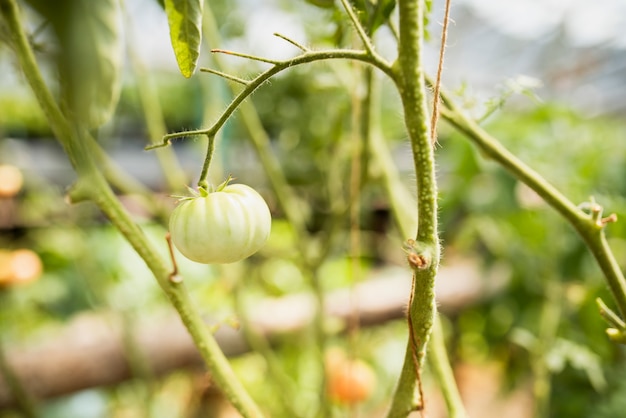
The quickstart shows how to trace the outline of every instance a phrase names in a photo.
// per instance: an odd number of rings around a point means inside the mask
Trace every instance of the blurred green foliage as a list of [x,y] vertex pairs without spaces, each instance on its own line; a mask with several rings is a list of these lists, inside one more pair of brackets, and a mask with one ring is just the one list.
[[[511,279],[501,290],[447,317],[450,353],[455,363],[496,364],[504,370],[503,392],[525,386],[537,370],[545,370],[551,385],[549,417],[620,417],[626,397],[624,349],[609,342],[595,303],[597,296],[610,303],[611,297],[599,270],[573,230],[529,190],[475,150],[466,140],[443,124],[437,149],[444,265],[459,255],[481,261],[485,281],[498,279],[487,273],[495,268]],[[15,198],[18,225],[0,230],[0,248],[32,248],[44,262],[44,276],[34,284],[0,291],[0,329],[3,345],[28,345],[52,335],[79,313],[104,310],[146,318],[165,308],[166,301],[143,262],[90,204],[68,206],[63,201],[64,189],[34,171],[28,171],[26,188]],[[316,270],[324,291],[351,286],[351,260],[347,257],[349,225],[346,211],[336,211],[337,200],[347,202],[351,149],[347,144],[353,103],[352,66],[335,62],[297,68],[276,78],[252,97],[290,186],[313,214],[308,226],[315,238],[333,233],[328,256]],[[586,117],[559,103],[535,104],[523,107],[506,106],[483,122],[486,128],[575,202],[585,202],[592,196],[619,219],[626,219],[626,120]],[[253,306],[266,298],[311,292],[310,273],[299,257],[293,229],[277,215],[269,243],[259,254],[233,267],[207,267],[177,258],[184,278],[204,316],[227,327],[233,318],[247,315],[242,306]],[[180,371],[158,380],[134,380],[115,387],[93,390],[50,403],[43,408],[44,417],[133,416],[125,413],[156,417],[190,416],[199,402],[196,372]],[[331,332],[327,343],[354,351],[374,368],[379,380],[373,397],[359,409],[370,412],[384,410],[400,367],[406,339],[406,324],[402,320],[359,331],[355,341]],[[292,386],[290,403],[297,416],[308,416],[319,408],[321,371],[311,329],[277,337],[272,348],[283,376]],[[374,212],[388,210],[380,184],[364,175],[361,221],[363,252],[359,265],[365,277],[382,263],[397,263],[388,253],[401,253],[401,239],[392,224],[374,225]],[[168,130],[185,130],[203,125],[208,101],[199,78],[186,81],[168,74],[154,75]],[[281,416],[287,407],[271,361],[256,351],[234,359],[235,368],[270,416]],[[50,135],[34,103],[26,99],[0,96],[0,133],[6,137]],[[380,107],[381,125],[404,178],[411,179],[411,166],[402,165],[408,152],[396,99],[384,90]],[[144,126],[133,80],[126,80],[112,125],[115,133],[142,131]],[[217,149],[235,155],[227,169],[243,169],[240,154],[249,145],[236,114]],[[608,236],[620,264],[626,269],[626,223],[618,222],[608,226]],[[142,213],[136,217],[166,258],[165,226]],[[332,12],[321,11],[331,17],[331,27],[316,28],[313,39],[347,43],[341,24],[332,20]],[[242,25],[224,22],[224,35],[239,37]],[[388,240],[384,249],[367,246],[365,240],[380,240],[381,227]],[[209,92],[227,103],[223,86]],[[334,416],[344,416],[348,409],[334,405]],[[0,418],[14,417],[13,412],[0,410]],[[220,2],[220,13],[227,16],[229,7]],[[325,326],[331,330],[339,328],[329,320]],[[10,161],[12,156],[2,155],[2,162]],[[180,150],[194,145],[176,144]]]

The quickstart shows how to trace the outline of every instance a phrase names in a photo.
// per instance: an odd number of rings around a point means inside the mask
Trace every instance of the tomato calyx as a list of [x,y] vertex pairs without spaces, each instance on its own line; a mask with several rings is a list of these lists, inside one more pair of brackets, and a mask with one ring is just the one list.
[[197,190],[187,186],[187,188],[191,196],[187,196],[173,195],[171,196],[177,199],[179,203],[185,201],[193,200],[199,197],[207,197],[210,193],[219,192],[223,191],[230,183],[230,182],[234,180],[233,176],[229,174],[226,180],[221,183],[216,187],[209,185],[208,189],[200,185]]

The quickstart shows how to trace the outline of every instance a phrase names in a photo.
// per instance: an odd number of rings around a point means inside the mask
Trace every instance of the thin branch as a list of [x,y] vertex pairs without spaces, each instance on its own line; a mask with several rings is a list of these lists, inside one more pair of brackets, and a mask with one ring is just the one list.
[[604,230],[606,225],[601,218],[602,211],[600,206],[592,202],[591,213],[585,213],[580,207],[575,205],[551,184],[508,150],[496,139],[483,130],[477,123],[463,113],[448,96],[442,91],[441,96],[446,108],[441,110],[441,115],[457,129],[482,150],[487,157],[491,158],[538,194],[574,227],[581,237],[601,268],[608,283],[622,318],[626,318],[626,280],[620,266],[607,242]]
[[311,50],[303,45],[288,37],[279,33],[274,33],[273,35],[284,40],[298,48],[304,52],[310,52]]
[[211,52],[214,53],[218,53],[228,55],[235,56],[255,61],[267,63],[275,65],[279,65],[282,61],[266,58],[249,54],[242,53],[228,50],[218,49],[212,49]]
[[198,187],[204,189],[205,191],[208,190],[209,186],[207,179],[210,166],[215,148],[215,134],[208,135],[207,153],[206,154],[201,173],[198,183]]
[[[198,135],[204,135],[211,136],[216,134],[245,99],[269,79],[282,71],[299,65],[318,61],[336,59],[345,59],[359,61],[375,66],[388,75],[393,78],[395,77],[390,64],[382,58],[372,55],[366,51],[335,49],[333,50],[324,50],[307,52],[290,59],[282,61],[273,61],[274,65],[270,68],[261,73],[247,83],[244,89],[234,98],[215,123],[210,128],[173,133],[164,136],[162,143],[145,148],[147,150],[169,145],[172,139]],[[258,58],[257,57],[220,50],[215,50],[218,51],[252,59]]]
[[437,126],[439,115],[440,94],[441,80],[443,68],[444,58],[447,40],[451,0],[446,0],[444,19],[441,38],[441,43],[439,55],[439,59],[433,95],[433,110],[431,118],[431,142],[434,147],[437,142]]
[[221,71],[216,70],[209,68],[202,67],[199,71],[217,75],[228,80],[241,84],[245,86],[249,85],[250,81],[231,75]]
[[169,280],[173,283],[180,283],[183,281],[183,277],[179,273],[178,266],[176,261],[175,254],[172,241],[170,232],[167,232],[165,237],[168,247],[170,258],[172,262],[173,269],[169,276]]
[[355,28],[360,38],[363,43],[365,48],[371,55],[375,55],[374,47],[370,39],[365,30],[361,24],[352,7],[348,2],[348,0],[341,0],[342,5],[344,8]]

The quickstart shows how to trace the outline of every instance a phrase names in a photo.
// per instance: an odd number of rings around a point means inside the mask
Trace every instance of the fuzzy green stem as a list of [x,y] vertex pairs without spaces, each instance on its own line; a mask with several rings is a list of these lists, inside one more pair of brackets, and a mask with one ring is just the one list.
[[85,134],[72,128],[61,112],[45,83],[37,65],[34,55],[20,21],[18,7],[14,0],[0,0],[0,9],[11,34],[11,41],[24,74],[46,116],[55,135],[66,151],[71,162],[79,176],[79,184],[87,185],[90,197],[143,259],[178,312],[210,370],[213,378],[225,395],[245,417],[261,417],[262,413],[241,384],[218,345],[215,339],[195,309],[185,287],[180,283],[170,282],[170,271],[141,229],[136,225],[117,199],[96,165],[93,157],[96,152],[84,138]]
[[[284,212],[287,219],[294,229],[297,242],[303,242],[306,234],[305,220],[295,198],[281,169],[280,162],[271,151],[271,141],[263,126],[257,111],[251,103],[242,101],[239,107],[239,113],[244,126],[256,151],[262,166],[276,195],[279,204]],[[218,45],[222,43],[211,8],[207,7],[204,11],[203,18],[204,41],[211,45]],[[225,67],[218,54],[212,57],[215,67],[224,72]],[[231,84],[230,89],[234,95],[238,94]]]
[[[393,215],[402,236],[408,236],[415,229],[414,213],[409,213],[408,208],[414,207],[414,200],[402,183],[389,151],[380,132],[376,132],[372,136],[371,154],[373,159],[372,163],[378,165]],[[430,349],[429,362],[432,370],[436,377],[440,387],[451,418],[463,418],[467,415],[454,377],[441,332],[437,332],[437,328],[441,328],[440,317],[436,316],[430,342]]]
[[209,190],[209,184],[207,179],[208,177],[208,173],[212,159],[215,147],[215,135],[208,135],[207,151],[198,183],[198,187],[205,190]]
[[361,24],[350,3],[346,0],[341,0],[342,5],[354,27],[359,37],[363,43],[365,48],[371,55],[375,54],[373,45],[370,39],[365,30]]
[[[336,59],[347,59],[364,62],[375,66],[393,78],[395,74],[392,70],[391,66],[382,58],[376,55],[372,55],[366,51],[344,50],[339,50],[312,51],[308,51],[298,56],[288,60],[282,61],[271,61],[273,66],[248,82],[243,90],[237,95],[234,98],[217,120],[211,127],[204,129],[200,129],[174,133],[165,135],[161,144],[153,145],[145,149],[152,149],[168,145],[172,139],[197,135],[213,135],[217,133],[231,116],[254,91],[275,75],[287,69],[304,64],[318,61]],[[235,55],[250,59],[255,58],[246,54],[241,54],[229,53]],[[227,53],[227,51],[217,50],[213,52]]]
[[408,314],[412,327],[409,331],[409,341],[401,374],[388,416],[393,417],[405,417],[420,405],[424,407],[424,399],[416,400],[416,387],[419,379],[418,370],[422,368],[426,352],[426,348],[432,329],[436,311],[434,285],[439,263],[439,242],[437,228],[437,191],[435,173],[434,154],[430,139],[426,98],[426,89],[422,64],[423,22],[424,5],[422,0],[400,0],[398,4],[399,18],[399,31],[398,58],[393,67],[395,75],[394,79],[399,90],[404,111],[405,124],[410,139],[416,173],[418,228],[415,241],[419,250],[418,255],[424,255],[428,261],[426,265],[414,268],[414,287]]

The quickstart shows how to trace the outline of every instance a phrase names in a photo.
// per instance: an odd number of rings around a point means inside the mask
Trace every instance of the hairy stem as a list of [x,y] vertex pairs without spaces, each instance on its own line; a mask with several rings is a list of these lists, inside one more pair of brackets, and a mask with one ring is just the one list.
[[214,338],[196,310],[183,284],[170,281],[170,271],[142,230],[136,225],[117,199],[99,170],[94,160],[95,151],[90,141],[85,140],[86,133],[74,128],[64,117],[43,79],[19,18],[19,11],[15,0],[0,0],[0,8],[11,33],[11,41],[24,74],[46,116],[55,135],[64,148],[79,177],[79,189],[86,190],[88,195],[123,235],[143,259],[178,312],[210,370],[213,378],[233,405],[246,417],[261,417],[262,413],[240,383]]
[[416,173],[418,223],[414,246],[416,255],[422,262],[412,265],[414,272],[414,286],[408,313],[412,327],[409,331],[410,337],[401,374],[388,416],[393,417],[405,417],[413,410],[424,405],[424,399],[416,400],[416,388],[420,370],[423,365],[426,351],[436,313],[434,285],[439,263],[439,242],[437,228],[437,191],[435,174],[434,155],[429,132],[428,115],[426,100],[426,89],[422,64],[423,22],[424,5],[422,0],[400,0],[398,4],[399,16],[399,29],[398,58],[393,67],[396,82],[402,101],[406,128],[410,139]]
[[[244,102],[254,91],[275,75],[285,70],[295,66],[318,61],[336,59],[347,59],[364,62],[375,66],[387,74],[391,77],[395,75],[390,65],[383,59],[376,55],[371,55],[368,51],[342,50],[336,50],[314,51],[307,51],[298,56],[288,60],[282,61],[278,61],[270,60],[273,66],[245,84],[245,88],[238,94],[234,98],[215,123],[210,128],[187,131],[169,134],[164,136],[162,143],[146,147],[146,149],[152,149],[167,145],[172,139],[197,135],[213,135],[217,133],[231,116]],[[243,54],[237,54],[221,50],[213,50],[213,52],[241,56],[245,58],[261,60],[261,58]],[[261,61],[268,62],[268,60]]]
[[200,177],[199,176],[198,187],[203,189],[208,191],[209,186],[208,179],[208,173],[212,159],[215,148],[215,135],[208,135],[207,149]]

